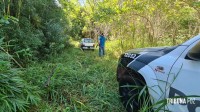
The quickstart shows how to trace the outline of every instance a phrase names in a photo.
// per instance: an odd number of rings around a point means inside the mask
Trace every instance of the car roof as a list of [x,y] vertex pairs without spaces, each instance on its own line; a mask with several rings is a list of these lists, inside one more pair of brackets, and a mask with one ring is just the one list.
[[91,39],[94,40],[92,38],[82,38],[85,39]]
[[186,45],[186,46],[190,45],[195,42],[199,40],[200,40],[200,34],[190,39],[182,44],[180,45]]

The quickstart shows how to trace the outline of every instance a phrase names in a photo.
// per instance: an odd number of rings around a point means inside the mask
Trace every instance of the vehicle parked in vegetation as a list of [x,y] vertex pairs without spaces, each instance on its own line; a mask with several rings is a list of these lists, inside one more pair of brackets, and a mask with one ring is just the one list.
[[95,47],[95,43],[93,39],[91,38],[83,38],[80,43],[80,47],[82,50],[89,49],[94,50]]
[[119,92],[121,100],[123,104],[128,112],[132,112],[145,109],[141,107],[148,106],[153,108],[146,108],[147,111],[158,110],[176,112],[200,112],[200,97],[199,99],[200,93],[199,85],[200,79],[200,35],[198,35],[185,42],[182,44],[176,46],[170,47],[143,48],[130,50],[125,53],[121,55],[118,66],[117,71],[117,80],[119,83]]

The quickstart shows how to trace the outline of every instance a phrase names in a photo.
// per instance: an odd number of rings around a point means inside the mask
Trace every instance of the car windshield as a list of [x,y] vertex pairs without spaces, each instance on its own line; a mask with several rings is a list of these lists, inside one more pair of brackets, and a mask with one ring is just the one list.
[[94,42],[93,39],[84,39],[84,42],[89,43],[93,43]]

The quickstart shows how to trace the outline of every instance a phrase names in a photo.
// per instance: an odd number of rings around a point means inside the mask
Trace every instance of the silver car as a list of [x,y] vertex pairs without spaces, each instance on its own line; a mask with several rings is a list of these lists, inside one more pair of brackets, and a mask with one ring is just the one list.
[[91,38],[83,38],[80,43],[80,47],[82,50],[89,49],[94,50],[95,47],[95,43],[93,39]]

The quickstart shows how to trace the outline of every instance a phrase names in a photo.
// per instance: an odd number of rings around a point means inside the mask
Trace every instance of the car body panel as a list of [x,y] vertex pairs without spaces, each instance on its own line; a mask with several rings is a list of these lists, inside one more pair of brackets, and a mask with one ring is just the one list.
[[[187,47],[188,46],[177,46],[173,47],[168,47],[152,48],[149,50],[149,48],[146,50],[144,49],[141,51],[151,51],[148,53],[141,53],[141,55],[140,55],[127,65],[127,67],[139,72],[142,75],[146,82],[149,88],[149,92],[152,96],[155,102],[161,100],[167,96],[164,95],[167,95],[163,92],[165,89],[166,83],[161,80],[168,78],[167,77],[171,68],[179,56],[178,54],[184,51]],[[156,71],[157,67],[167,67],[162,71]],[[167,62],[165,61],[168,60]],[[165,84],[162,84],[163,83]]]
[[[179,94],[179,96],[186,96],[195,95],[200,96],[199,82],[200,80],[200,61],[193,60],[185,58],[187,57],[187,53],[198,43],[200,43],[200,39],[195,39],[195,40],[180,56],[176,62],[173,66],[171,71],[170,71],[172,75],[169,76],[169,81],[171,84],[170,88],[174,88],[182,94]],[[194,103],[193,105],[192,102],[186,102],[186,104],[180,105],[168,105],[169,109],[173,111],[179,110],[183,108],[187,110],[189,112],[199,112],[200,110],[200,98],[198,97],[193,97]],[[174,95],[170,96],[170,93],[168,97],[174,97],[172,96]],[[176,78],[174,82],[174,77],[176,77]]]
[[[144,78],[146,83],[149,88],[148,89],[150,95],[152,99],[152,102],[155,103],[159,101],[167,98],[170,97],[171,93],[178,91],[177,93],[184,93],[177,96],[199,95],[200,97],[200,91],[199,89],[197,90],[199,84],[200,76],[200,61],[189,60],[185,58],[187,54],[192,47],[199,42],[200,42],[200,35],[198,35],[180,45],[172,47],[165,47],[147,48],[143,48],[131,50],[128,51],[121,56],[120,62],[123,62],[123,66],[124,66],[137,72]],[[165,106],[165,109],[167,109],[173,112],[181,111],[185,110],[185,112],[191,112],[195,111],[194,108],[195,108],[197,112],[199,105],[200,107],[200,102],[199,100],[195,100],[197,104],[195,105],[177,105],[173,105],[169,104]],[[194,78],[192,78],[187,74],[191,74]],[[177,74],[182,75],[178,77],[177,78]],[[118,81],[120,80],[119,78]]]
[[[125,57],[132,56],[130,55],[135,55],[139,54],[140,55],[134,58],[133,57],[129,57],[133,59],[133,61],[128,64],[127,67],[128,67],[137,71],[138,71],[143,67],[146,65],[147,65],[153,61],[167,54],[176,48],[176,46],[174,47],[167,47],[151,48],[144,49],[140,50],[143,52],[138,52],[139,51],[138,49],[134,50],[131,51],[133,52],[128,51],[129,54],[125,53]],[[134,52],[135,50],[136,52]],[[136,53],[138,54],[135,54]]]
[[195,42],[199,40],[200,39],[200,35],[198,35],[194,37],[183,43],[180,45],[187,45],[185,46],[191,45]]
[[156,77],[156,79],[158,82],[160,88],[162,92],[162,94],[158,95],[161,97],[158,99],[163,100],[161,99],[166,98],[167,93],[169,88],[165,86],[168,86],[169,85],[168,80],[169,77],[167,76],[171,75],[170,71],[171,71],[173,65],[177,60],[179,58],[180,54],[184,52],[184,50],[188,47],[186,46],[178,46],[177,48],[165,55],[160,57],[157,59],[148,64],[152,69],[155,73]]

